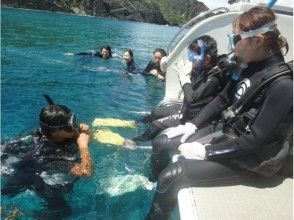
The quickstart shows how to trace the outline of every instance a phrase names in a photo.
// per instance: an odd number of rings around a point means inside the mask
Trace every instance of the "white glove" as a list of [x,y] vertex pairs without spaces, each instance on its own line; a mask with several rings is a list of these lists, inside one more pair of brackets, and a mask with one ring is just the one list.
[[180,143],[184,143],[190,136],[194,134],[197,129],[197,128],[193,123],[187,122],[186,122],[184,126],[184,132],[183,136],[182,136],[180,141],[182,142]]
[[180,59],[175,63],[174,68],[177,71],[178,75],[180,81],[182,86],[187,83],[191,83],[191,78],[190,80],[192,68],[193,67],[193,63],[187,60]]
[[190,143],[185,143],[180,145],[178,149],[180,152],[181,156],[182,156],[187,159],[191,159],[204,160],[206,159],[205,155],[206,155],[205,145],[202,144],[198,142],[194,142]]
[[174,127],[167,129],[167,131],[163,133],[168,136],[169,139],[171,139],[175,137],[177,137],[184,134],[184,131],[185,125],[179,125],[176,127]]

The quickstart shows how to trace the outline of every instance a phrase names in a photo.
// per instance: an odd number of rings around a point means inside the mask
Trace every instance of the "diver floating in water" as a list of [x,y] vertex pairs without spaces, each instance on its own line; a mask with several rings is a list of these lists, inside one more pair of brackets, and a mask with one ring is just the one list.
[[112,51],[110,46],[106,44],[107,45],[103,45],[100,49],[100,51],[94,52],[95,51],[91,52],[86,52],[70,53],[66,53],[63,55],[86,55],[90,56],[97,57],[101,58],[106,59],[112,58]]
[[137,74],[136,73],[138,72],[138,67],[134,60],[134,55],[132,50],[128,49],[126,49],[123,53],[122,57],[124,61],[125,61],[127,65],[126,69],[127,73]]
[[165,78],[165,73],[160,69],[160,65],[161,59],[167,55],[166,51],[160,48],[158,48],[153,51],[153,58],[148,64],[142,73],[143,76],[154,76],[160,80],[164,80]]
[[92,170],[92,163],[88,148],[88,144],[90,139],[88,125],[84,124],[78,124],[75,120],[75,115],[66,106],[54,104],[49,96],[45,96],[49,104],[40,111],[39,120],[40,128],[32,137],[30,141],[16,140],[1,145],[1,162],[2,168],[7,166],[12,173],[2,173],[5,177],[5,183],[2,187],[1,192],[2,196],[13,196],[27,189],[34,190],[36,194],[42,198],[47,202],[48,210],[40,212],[42,218],[58,219],[67,216],[71,214],[71,209],[64,197],[64,193],[68,192],[72,187],[73,183],[78,177],[91,176]]

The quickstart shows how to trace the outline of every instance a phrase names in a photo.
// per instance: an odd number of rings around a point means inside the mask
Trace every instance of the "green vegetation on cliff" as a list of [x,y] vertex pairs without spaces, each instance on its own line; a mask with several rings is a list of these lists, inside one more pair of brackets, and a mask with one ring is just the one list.
[[2,6],[21,8],[26,8],[43,10],[67,12],[71,13],[91,15],[112,18],[123,19],[148,22],[160,24],[181,25],[197,15],[201,12],[208,10],[208,9],[203,3],[196,0],[41,0],[2,0]]

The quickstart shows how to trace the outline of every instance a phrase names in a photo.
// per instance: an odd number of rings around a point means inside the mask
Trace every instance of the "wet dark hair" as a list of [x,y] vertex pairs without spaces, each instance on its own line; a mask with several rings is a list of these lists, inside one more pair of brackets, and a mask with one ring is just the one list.
[[188,47],[189,50],[194,52],[198,54],[200,54],[200,47],[198,44],[198,40],[202,40],[204,42],[205,48],[205,56],[209,55],[211,58],[211,65],[216,65],[217,63],[217,55],[218,51],[217,47],[217,43],[215,40],[215,39],[208,35],[203,35],[193,41]]
[[100,52],[104,49],[106,49],[109,53],[109,57],[112,57],[112,51],[110,46],[106,44],[106,45],[101,46],[100,51]]
[[133,57],[133,51],[129,49],[127,49],[122,53],[128,52],[130,55],[132,59]]
[[65,106],[61,105],[48,105],[42,109],[39,115],[39,119],[41,131],[41,133],[49,137],[50,137],[51,133],[58,129],[59,129],[66,125],[70,119],[71,115],[71,112],[69,108]]
[[164,57],[165,56],[167,56],[167,54],[165,50],[161,48],[156,48],[153,52],[154,55],[156,52],[162,53],[160,54]]
[[[243,13],[238,17],[236,19],[234,23],[235,23],[233,27],[239,27],[239,29],[245,32],[256,29],[270,22],[272,22],[276,20],[276,16],[273,11],[273,10],[267,7],[256,6],[247,11]],[[281,50],[281,48],[285,46],[286,50],[286,51],[285,55],[289,50],[289,46],[285,37],[281,36],[280,37],[280,32],[277,28],[276,30],[267,32],[262,34],[265,38],[265,46],[272,51],[277,51]]]

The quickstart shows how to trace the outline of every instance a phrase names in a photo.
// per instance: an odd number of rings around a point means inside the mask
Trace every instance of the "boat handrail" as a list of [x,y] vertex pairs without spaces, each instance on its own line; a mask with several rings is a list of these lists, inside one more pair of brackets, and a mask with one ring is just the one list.
[[[189,21],[178,31],[170,42],[167,48],[168,55],[169,54],[170,54],[177,44],[181,39],[180,39],[176,41],[178,42],[174,43],[178,37],[182,31],[192,24],[198,22],[202,20],[202,18],[206,18],[208,17],[204,17],[209,14],[213,14],[213,16],[220,14],[216,12],[218,12],[224,11],[223,12],[223,13],[227,13],[230,12],[230,9],[226,7],[222,7],[218,8],[206,11],[207,12],[202,12],[198,15],[193,18]],[[173,45],[174,44],[174,47]]]

